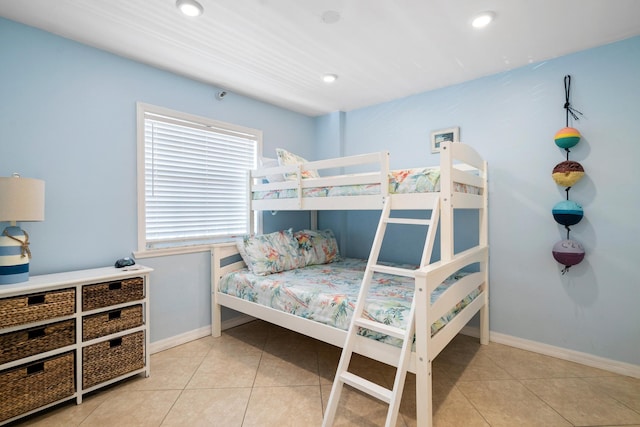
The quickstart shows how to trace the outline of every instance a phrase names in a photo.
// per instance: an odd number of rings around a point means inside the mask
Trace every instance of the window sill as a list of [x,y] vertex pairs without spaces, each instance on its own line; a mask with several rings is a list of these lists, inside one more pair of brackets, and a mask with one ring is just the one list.
[[154,249],[150,249],[141,251],[137,251],[133,252],[134,259],[139,259],[159,257],[193,253],[204,252],[210,251],[212,244],[204,244],[200,245]]

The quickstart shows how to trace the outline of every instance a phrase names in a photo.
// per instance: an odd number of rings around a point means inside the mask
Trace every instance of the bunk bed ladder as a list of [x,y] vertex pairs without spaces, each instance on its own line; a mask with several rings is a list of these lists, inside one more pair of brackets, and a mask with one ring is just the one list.
[[[392,427],[396,424],[407,371],[409,366],[415,328],[415,297],[413,300],[405,329],[381,323],[363,316],[365,303],[373,276],[375,272],[408,277],[415,277],[415,270],[388,266],[377,264],[387,224],[399,224],[428,226],[425,244],[420,263],[421,268],[430,262],[439,216],[440,201],[438,197],[433,207],[428,207],[433,212],[430,219],[391,218],[391,199],[387,197],[385,201],[358,297],[331,391],[323,422],[323,427],[332,427],[338,408],[343,385],[346,384],[389,405],[385,423],[385,427]],[[353,355],[357,351],[356,344],[357,340],[368,339],[357,335],[360,327],[400,339],[402,343],[399,359],[396,365],[396,373],[393,388],[389,389],[349,372],[349,365]]]

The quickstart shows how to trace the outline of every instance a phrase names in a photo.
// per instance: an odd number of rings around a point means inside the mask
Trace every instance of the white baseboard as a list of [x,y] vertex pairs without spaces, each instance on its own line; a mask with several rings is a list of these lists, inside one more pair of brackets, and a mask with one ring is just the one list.
[[[211,335],[211,325],[190,331],[171,337],[150,343],[150,354],[153,354],[162,351]],[[249,322],[255,320],[253,317],[245,315],[240,315],[222,322],[221,326],[223,330],[238,326]]]
[[204,327],[174,336],[150,343],[150,353],[152,354],[172,348],[182,344],[202,338],[211,335],[211,325]]
[[[584,365],[635,378],[640,378],[640,365],[636,365],[605,358],[589,354],[541,343],[495,332],[490,332],[490,341],[533,352]],[[462,329],[461,333],[468,336],[479,337],[479,327],[467,327]]]

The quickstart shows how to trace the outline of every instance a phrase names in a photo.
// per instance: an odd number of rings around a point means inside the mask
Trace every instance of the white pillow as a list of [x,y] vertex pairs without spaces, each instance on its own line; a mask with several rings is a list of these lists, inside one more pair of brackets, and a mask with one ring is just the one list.
[[[279,165],[278,159],[262,157],[261,160],[261,167],[264,168],[278,167]],[[268,182],[281,182],[285,181],[283,174],[275,174],[273,175],[267,175],[266,178]]]
[[[294,165],[302,163],[308,163],[307,160],[299,156],[284,149],[276,148],[276,152],[278,159],[279,165],[283,166],[288,165]],[[303,169],[301,173],[303,179],[314,178],[319,178],[320,176],[316,170],[305,170]],[[285,173],[284,175],[285,179],[290,180],[296,180],[296,175],[295,171],[290,173]]]

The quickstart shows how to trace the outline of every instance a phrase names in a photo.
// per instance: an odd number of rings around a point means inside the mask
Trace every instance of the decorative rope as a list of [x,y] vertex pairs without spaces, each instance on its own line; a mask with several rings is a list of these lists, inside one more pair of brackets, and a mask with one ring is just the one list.
[[25,236],[25,240],[24,242],[17,238],[13,236],[9,235],[8,231],[5,229],[3,233],[5,236],[19,243],[21,247],[21,257],[23,258],[27,256],[30,260],[31,258],[31,252],[29,246],[29,237],[28,233],[24,230],[22,230]]
[[[569,127],[569,115],[571,115],[574,120],[579,121],[577,114],[583,115],[582,113],[571,106],[570,101],[570,96],[571,76],[567,74],[564,78],[565,96],[565,103],[563,108],[567,109],[566,110],[566,127]],[[565,148],[567,162],[569,159],[569,155],[570,151],[569,148]]]
[[574,120],[578,121],[579,117],[575,114],[577,113],[583,115],[581,112],[571,107],[570,102],[570,96],[571,76],[567,74],[564,78],[565,96],[565,102],[564,107],[566,110],[566,127],[569,127],[569,115],[571,115]]

